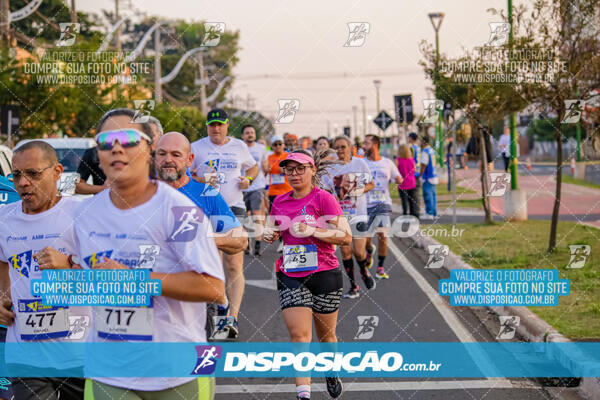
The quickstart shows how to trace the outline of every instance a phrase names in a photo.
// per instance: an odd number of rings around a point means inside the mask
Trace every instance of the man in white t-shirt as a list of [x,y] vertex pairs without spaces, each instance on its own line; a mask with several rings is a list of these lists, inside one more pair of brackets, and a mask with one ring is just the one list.
[[66,376],[83,376],[84,354],[71,347],[61,350],[51,346],[36,354],[30,354],[25,343],[78,342],[85,341],[89,332],[91,317],[90,307],[49,306],[43,304],[41,298],[33,296],[30,289],[32,279],[42,279],[42,269],[53,268],[70,268],[73,264],[73,256],[76,252],[74,229],[77,209],[81,201],[74,197],[62,197],[56,186],[63,171],[54,149],[45,142],[34,140],[21,146],[14,151],[12,163],[14,184],[21,200],[2,207],[0,213],[0,324],[8,326],[6,356],[6,362],[16,375],[25,365],[44,369],[45,377],[33,378],[13,378],[12,389],[17,399],[34,400],[42,398],[83,399],[84,378],[53,378],[64,371]]
[[[94,327],[91,339],[96,342],[205,342],[206,302],[225,304],[224,273],[215,241],[205,239],[213,234],[210,221],[198,207],[182,193],[163,182],[148,179],[148,173],[152,157],[148,123],[130,123],[131,117],[120,115],[101,119],[96,130],[96,139],[100,163],[109,181],[109,189],[83,202],[75,230],[79,245],[78,254],[82,267],[97,269],[150,269],[150,279],[161,279],[162,295],[153,297],[150,305],[141,307],[120,306],[118,314],[113,307],[99,306],[94,309]],[[87,363],[94,368],[108,371],[119,366],[138,372],[144,378],[118,377],[93,377],[92,387],[95,400],[111,400],[143,395],[167,400],[183,398],[199,398],[200,393],[211,390],[207,385],[203,390],[195,377],[173,378],[148,378],[169,368],[161,357],[156,357],[155,361],[139,365],[135,347],[126,347],[117,355],[95,351],[88,355]]]
[[[242,139],[247,146],[252,156],[257,163],[259,168],[258,176],[253,180],[249,188],[243,190],[243,194],[246,210],[252,216],[247,226],[252,227],[253,232],[255,225],[261,233],[265,220],[265,211],[264,197],[265,187],[267,183],[265,174],[262,168],[263,163],[266,159],[267,148],[262,144],[256,142],[256,132],[253,125],[248,124],[243,126],[241,130],[242,135]],[[257,236],[255,241],[254,256],[260,256],[261,241],[261,237]],[[246,254],[248,254],[250,249],[250,241],[249,239]]]
[[[192,151],[194,159],[191,169],[195,179],[200,182],[209,184],[219,191],[237,218],[243,223],[246,216],[246,212],[242,190],[249,188],[252,181],[256,179],[259,169],[246,144],[241,140],[227,136],[229,125],[227,113],[221,109],[213,109],[208,113],[206,122],[208,136],[192,143]],[[227,296],[229,300],[229,314],[230,318],[226,327],[229,331],[229,339],[236,339],[239,333],[237,320],[244,292],[245,280],[243,272],[244,252],[231,255],[224,254],[224,263],[227,275]]]
[[364,148],[366,156],[365,160],[371,172],[375,186],[373,190],[367,193],[367,210],[369,217],[369,236],[366,243],[367,261],[367,268],[371,268],[373,264],[373,257],[376,247],[372,243],[372,234],[377,230],[378,245],[378,265],[376,275],[377,279],[388,279],[389,277],[383,267],[387,251],[387,238],[389,229],[391,225],[392,201],[389,190],[389,183],[394,182],[400,185],[403,180],[398,170],[398,168],[392,160],[381,156],[379,152],[380,146],[380,138],[375,135],[367,135],[364,142]]
[[323,186],[336,196],[345,215],[351,225],[353,237],[351,246],[340,246],[344,268],[350,280],[350,289],[343,297],[348,298],[359,298],[359,288],[354,278],[354,267],[353,254],[358,264],[360,273],[367,289],[371,290],[375,288],[376,282],[366,268],[366,239],[368,229],[367,200],[366,195],[374,186],[370,171],[364,159],[352,156],[352,142],[345,136],[338,136],[333,143],[333,147],[336,151],[340,163],[331,165],[322,179]]

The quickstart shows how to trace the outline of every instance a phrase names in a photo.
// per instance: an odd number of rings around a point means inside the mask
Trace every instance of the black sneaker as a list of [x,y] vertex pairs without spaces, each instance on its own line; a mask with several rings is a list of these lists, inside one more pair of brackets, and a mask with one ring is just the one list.
[[372,277],[368,270],[364,269],[364,271],[361,271],[361,276],[365,284],[367,289],[371,290],[375,288],[376,284],[375,280]]
[[332,398],[336,398],[340,396],[343,392],[343,388],[341,380],[337,377],[328,377],[330,378],[326,378],[327,390],[329,394]]
[[353,287],[355,288],[351,288],[347,293],[343,295],[344,298],[348,298],[352,299],[357,298],[360,296],[359,289],[358,287]]
[[297,400],[310,400],[310,398],[302,396],[303,397],[297,396]]

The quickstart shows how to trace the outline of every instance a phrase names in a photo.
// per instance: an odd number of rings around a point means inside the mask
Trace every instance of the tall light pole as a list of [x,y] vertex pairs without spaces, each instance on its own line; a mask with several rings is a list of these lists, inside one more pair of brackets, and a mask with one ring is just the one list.
[[363,138],[366,137],[366,129],[367,125],[366,112],[366,96],[360,96],[360,99],[362,104],[362,108],[363,130]]
[[358,137],[357,123],[357,111],[358,107],[353,105],[352,107],[353,115],[353,126],[354,136],[357,137]]
[[[439,57],[439,31],[445,14],[440,12],[435,13],[429,13],[428,16],[433,27],[435,31],[436,52],[435,75],[435,83],[437,84],[438,75]],[[436,126],[436,137],[438,156],[438,161],[440,166],[444,165],[443,164],[443,134],[442,127],[443,109],[438,111],[438,120]]]
[[[517,148],[516,125],[516,115],[513,111],[510,115],[510,148],[511,160],[510,164],[511,182],[511,190],[518,190],[518,169]],[[508,23],[510,24],[509,35],[509,48],[512,49],[513,45],[513,23],[512,4],[512,0],[508,0]]]
[[156,29],[154,33],[154,39],[155,61],[155,99],[156,103],[162,103],[162,85],[160,81],[161,79],[161,65],[160,60],[161,56],[160,55],[161,51],[160,34],[160,29]]
[[[376,95],[376,106],[377,114],[378,116],[381,111],[380,104],[380,94],[381,80],[378,79],[372,80],[375,87]],[[380,131],[380,135],[381,135],[385,132],[378,128]]]

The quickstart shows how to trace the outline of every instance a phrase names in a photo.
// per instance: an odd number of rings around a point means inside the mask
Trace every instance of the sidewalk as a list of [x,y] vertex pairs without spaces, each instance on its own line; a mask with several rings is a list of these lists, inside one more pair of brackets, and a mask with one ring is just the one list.
[[[600,228],[600,189],[589,188],[583,186],[563,183],[559,215],[572,217],[584,224]],[[529,216],[542,216],[550,219],[552,214],[556,184],[554,175],[531,175],[523,174],[518,176],[518,185],[520,190],[525,190],[527,198],[527,210]],[[481,193],[481,186],[479,170],[470,169],[469,171],[457,170],[457,177],[458,185],[476,191],[479,197]],[[493,214],[504,215],[504,197],[495,197],[490,199],[490,203]]]

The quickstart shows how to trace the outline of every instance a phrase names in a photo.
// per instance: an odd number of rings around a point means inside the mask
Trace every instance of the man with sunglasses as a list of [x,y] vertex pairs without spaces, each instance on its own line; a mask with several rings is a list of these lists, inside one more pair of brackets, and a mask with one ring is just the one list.
[[84,354],[60,350],[50,345],[34,355],[27,351],[25,343],[75,341],[85,341],[88,331],[79,340],[71,337],[71,324],[76,320],[90,321],[91,316],[90,307],[51,307],[42,305],[41,298],[32,295],[30,288],[32,279],[42,279],[42,270],[48,268],[69,268],[74,265],[73,256],[77,251],[74,230],[77,219],[76,210],[82,201],[75,197],[62,197],[56,187],[64,168],[59,163],[55,150],[45,142],[35,140],[18,147],[14,152],[12,162],[14,187],[22,200],[0,208],[0,324],[9,326],[7,337],[6,360],[15,375],[29,366],[42,369],[39,378],[15,378],[12,387],[17,399],[75,399],[83,399],[84,380],[80,378],[49,378],[53,376],[83,376]]
[[[208,112],[206,124],[208,136],[197,141],[192,144],[192,151],[194,158],[192,169],[197,175],[193,178],[202,183],[207,183],[219,191],[233,212],[240,221],[244,221],[246,216],[246,210],[242,191],[249,188],[252,181],[257,177],[259,169],[246,144],[241,140],[228,136],[229,121],[227,114],[224,110],[216,108]],[[224,263],[227,275],[227,295],[230,307],[228,323],[229,339],[236,339],[238,335],[238,316],[244,292],[245,280],[243,272],[244,252],[234,254],[224,254]]]
[[[114,307],[95,306],[94,330],[91,336],[94,342],[205,342],[206,302],[222,304],[226,301],[223,269],[215,241],[200,239],[212,236],[210,223],[201,210],[187,197],[165,183],[149,179],[149,170],[152,163],[150,129],[147,123],[131,123],[131,114],[106,115],[99,123],[96,138],[101,165],[110,183],[108,189],[85,201],[75,229],[79,245],[78,254],[84,268],[103,269],[125,269],[148,268],[152,279],[161,279],[162,295],[153,297],[150,305],[145,307],[120,306],[119,309],[130,317],[122,318],[113,311]],[[93,378],[92,389],[95,400],[113,400],[117,398],[158,398],[166,400],[197,397],[210,390],[208,379],[200,381],[191,376],[186,378],[149,378],[103,377]],[[142,365],[134,364],[137,358],[136,347],[125,347],[119,355],[91,352],[88,356],[89,365],[110,367],[119,363],[146,376],[165,369],[165,360],[158,358],[153,362]]]
[[268,171],[269,187],[268,192],[270,205],[271,207],[276,196],[290,192],[292,189],[288,182],[286,177],[280,166],[280,162],[287,158],[289,153],[284,150],[284,141],[280,136],[274,135],[271,139],[271,145],[273,153],[267,157],[266,163],[263,168]]

